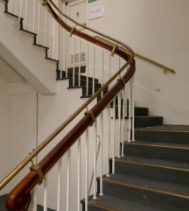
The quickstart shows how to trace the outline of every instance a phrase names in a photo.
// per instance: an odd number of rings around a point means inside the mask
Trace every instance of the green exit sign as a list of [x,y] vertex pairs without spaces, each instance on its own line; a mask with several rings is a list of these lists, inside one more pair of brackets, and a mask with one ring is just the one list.
[[88,3],[92,3],[93,2],[98,0],[88,0]]

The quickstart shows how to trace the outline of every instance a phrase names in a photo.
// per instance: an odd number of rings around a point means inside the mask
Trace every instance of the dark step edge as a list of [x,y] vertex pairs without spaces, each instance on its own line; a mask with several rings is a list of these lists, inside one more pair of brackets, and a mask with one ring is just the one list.
[[123,144],[128,145],[139,146],[150,147],[163,148],[174,149],[185,150],[189,150],[189,147],[179,146],[166,145],[156,144],[142,143],[130,142],[126,142]]
[[128,164],[137,165],[150,167],[159,168],[172,170],[181,171],[189,172],[189,169],[185,168],[181,168],[177,167],[166,166],[155,164],[143,163],[141,162],[129,161],[117,159],[115,159],[115,162],[125,163]]
[[148,187],[138,186],[140,185],[130,184],[128,183],[115,181],[111,179],[108,179],[104,178],[104,180],[103,178],[104,182],[112,183],[118,185],[119,185],[126,187],[130,187],[131,188],[143,190],[156,193],[166,195],[177,197],[185,199],[188,199],[189,201],[189,194],[188,196],[174,192],[165,191],[158,189]]
[[145,127],[143,128],[138,128],[134,129],[137,131],[144,132],[168,132],[173,133],[171,132],[178,133],[189,133],[189,131],[177,130],[165,130],[155,129],[151,130],[153,129],[148,129]]

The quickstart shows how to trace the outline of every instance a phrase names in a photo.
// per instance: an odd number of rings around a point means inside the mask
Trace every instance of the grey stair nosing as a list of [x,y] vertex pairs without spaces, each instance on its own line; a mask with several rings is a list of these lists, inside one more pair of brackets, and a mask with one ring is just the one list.
[[[163,210],[155,207],[147,206],[143,204],[136,203],[131,201],[119,199],[117,198],[105,195],[104,196],[100,196],[100,201],[98,198],[97,200],[93,200],[88,203],[90,207],[91,206],[98,207],[99,209],[111,211],[119,211],[121,210],[126,211],[130,210],[135,211],[139,211],[139,209],[143,211],[163,211]],[[102,199],[105,200],[105,204],[102,200]]]
[[145,163],[132,161],[121,160],[119,159],[115,159],[115,162],[125,163],[127,164],[138,165],[150,167],[159,168],[173,170],[181,171],[185,172],[184,171],[189,173],[189,169],[187,168],[182,168],[170,166],[165,165],[161,165],[149,163]]
[[174,145],[176,146],[170,145],[155,144],[145,143],[140,143],[136,142],[138,143],[132,142],[126,142],[123,144],[133,146],[149,147],[166,148],[171,149],[185,150],[189,150],[189,147],[180,146],[176,145],[178,146]]
[[[148,187],[144,187],[143,185],[128,183],[130,182],[120,181],[115,180],[117,179],[112,179],[111,177],[109,178],[104,178],[103,181],[106,182],[121,186],[137,189],[138,189],[150,192],[166,195],[172,196],[180,198],[189,200],[189,192],[187,196],[186,194],[180,192],[177,190],[178,191],[173,190],[169,191],[164,189],[159,189],[161,188],[158,189],[154,187],[149,187],[149,185],[150,184],[146,183],[147,185],[146,186]],[[178,185],[177,185],[178,187],[180,186]],[[137,179],[136,177],[135,179]],[[149,182],[149,179],[148,180]],[[184,186],[183,187],[184,189]]]

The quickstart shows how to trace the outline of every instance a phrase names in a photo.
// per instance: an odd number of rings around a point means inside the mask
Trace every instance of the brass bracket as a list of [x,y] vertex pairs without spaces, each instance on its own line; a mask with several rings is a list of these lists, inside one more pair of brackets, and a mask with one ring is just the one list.
[[94,113],[91,111],[87,111],[83,114],[88,115],[90,115],[93,122],[89,125],[92,126],[94,125],[92,124],[96,121],[95,118]]
[[71,28],[70,35],[71,38],[74,31],[75,30],[77,25],[76,26]]
[[118,81],[122,81],[123,86],[123,90],[124,89],[126,82],[125,84],[125,79],[122,77],[121,77],[116,80]]
[[41,4],[44,6],[48,3],[48,0],[43,0],[45,1]]
[[114,56],[116,48],[118,47],[118,44],[116,44],[113,48],[111,54],[112,58]]
[[30,168],[31,171],[36,171],[38,175],[40,180],[39,183],[40,184],[42,184],[44,179],[44,175],[42,171],[40,166],[36,165],[32,165]]
[[166,69],[162,72],[165,74],[169,73],[168,72],[168,70]]

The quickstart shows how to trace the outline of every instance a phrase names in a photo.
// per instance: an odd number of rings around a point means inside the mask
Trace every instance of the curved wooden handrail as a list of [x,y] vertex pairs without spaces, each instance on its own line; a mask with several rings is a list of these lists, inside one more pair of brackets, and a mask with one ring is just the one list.
[[[90,115],[85,115],[76,125],[56,146],[37,164],[41,169],[44,175],[49,171],[52,167],[61,157],[78,138],[90,125],[92,121]],[[38,175],[36,171],[32,171],[12,190],[7,199],[6,206],[9,211],[23,211],[27,210],[31,200],[31,196],[30,192],[40,180]],[[126,73],[122,77],[126,84],[133,75],[135,71],[135,64],[133,51],[131,50],[130,53],[124,51],[118,47],[115,50],[115,54],[116,54],[123,58],[126,62],[117,73],[108,80],[101,89],[100,89],[88,100],[88,104],[98,96],[102,90],[106,88],[118,75],[120,75],[127,65],[130,64],[129,68]],[[113,99],[123,87],[122,81],[118,81],[108,92],[91,110],[96,118],[101,112]],[[108,44],[96,39],[95,38],[80,31],[76,29],[73,32],[73,34],[104,48],[112,52],[112,45]],[[65,23],[54,11],[48,2],[47,4],[52,14],[59,24],[63,27],[70,32],[72,28]],[[131,49],[127,45],[121,43],[121,42],[113,40],[116,42],[123,45],[128,49]]]
[[[84,26],[84,28],[96,33],[107,38],[107,39],[111,39],[116,43],[120,45],[115,50],[115,55],[116,53],[119,55],[127,61],[121,68],[121,69],[110,78],[99,90],[80,107],[64,122],[51,134],[34,150],[3,180],[0,184],[0,190],[20,172],[34,157],[52,141],[69,123],[85,108],[107,87],[117,76],[121,74],[121,72],[131,63],[134,58],[134,54],[131,48],[125,44],[117,40],[103,34],[94,30]],[[95,38],[84,33],[79,30],[75,29],[73,32],[75,35],[87,40],[110,51],[112,51],[113,47],[113,45],[109,43],[109,44]],[[49,4],[46,5],[48,6],[50,11],[59,24],[69,32],[73,29],[68,25],[57,15]],[[80,26],[83,26],[72,19],[62,13],[61,14],[72,21],[76,24]],[[122,46],[127,49],[127,53],[124,53],[125,50],[121,47]]]

